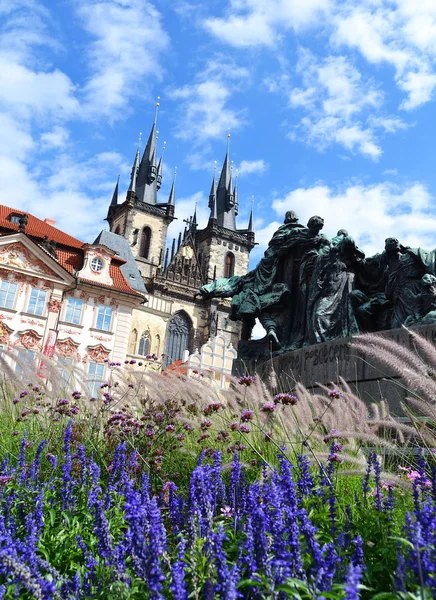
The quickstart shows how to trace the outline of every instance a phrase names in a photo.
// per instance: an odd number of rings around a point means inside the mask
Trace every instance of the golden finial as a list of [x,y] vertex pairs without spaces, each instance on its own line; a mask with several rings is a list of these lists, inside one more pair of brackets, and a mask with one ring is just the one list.
[[228,129],[227,140],[227,155],[229,152],[229,147],[231,134],[230,133],[230,129]]
[[157,117],[158,111],[158,109],[160,105],[159,99],[160,101],[160,96],[157,97],[156,107],[155,111],[154,124],[156,124]]
[[239,169],[237,169],[235,170],[236,174],[236,178],[238,178],[239,174]]

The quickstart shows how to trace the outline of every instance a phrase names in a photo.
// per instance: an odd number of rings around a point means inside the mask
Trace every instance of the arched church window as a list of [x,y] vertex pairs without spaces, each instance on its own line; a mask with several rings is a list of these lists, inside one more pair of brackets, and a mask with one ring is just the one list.
[[233,253],[230,252],[226,255],[225,259],[224,272],[224,276],[225,278],[229,278],[233,276],[234,275],[235,257]]
[[129,354],[135,354],[137,345],[138,333],[136,329],[132,329],[129,340],[129,348],[128,350]]
[[150,344],[150,336],[148,332],[144,332],[141,337],[141,338],[139,342],[138,354],[144,356],[148,354],[149,354]]
[[143,258],[148,259],[149,257],[150,246],[151,240],[151,231],[150,227],[144,227],[141,234],[140,256]]
[[189,349],[189,342],[192,325],[188,316],[182,312],[180,313],[176,313],[169,323],[167,331],[164,356],[164,367],[166,367],[174,362],[183,358],[184,351]]
[[117,225],[117,226],[114,232],[115,234],[120,235],[121,230],[120,225]]

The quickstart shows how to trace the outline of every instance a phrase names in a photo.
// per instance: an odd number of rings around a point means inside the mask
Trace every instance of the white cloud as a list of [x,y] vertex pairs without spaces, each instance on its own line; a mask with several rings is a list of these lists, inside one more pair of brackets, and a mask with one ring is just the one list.
[[[300,121],[297,132],[291,131],[292,138],[298,135],[298,129],[303,132],[305,141],[321,149],[333,143],[340,144],[352,152],[358,152],[376,160],[382,152],[374,129],[381,126],[381,122],[374,125],[366,118],[368,111],[379,110],[384,97],[372,80],[364,80],[360,72],[343,56],[329,56],[318,62],[313,55],[305,50],[301,50],[296,71],[301,75],[302,85],[291,90],[289,97],[290,108],[304,110],[306,114]],[[392,118],[388,126],[394,127]]]
[[[380,0],[359,2],[355,0],[344,2],[340,0],[295,0],[229,0],[224,16],[206,18],[203,25],[220,41],[236,47],[251,47],[260,46],[284,48],[287,41],[285,35],[291,33],[298,36],[307,26],[313,26],[329,37],[333,45],[356,50],[371,64],[387,64],[393,66],[396,85],[408,95],[401,104],[402,109],[411,110],[431,100],[436,86],[434,75],[434,64],[436,57],[436,3],[432,0]],[[274,80],[270,76],[266,82],[276,87]],[[306,98],[310,96],[310,89],[305,89]]]
[[267,164],[262,158],[257,160],[251,160],[253,161],[246,160],[242,160],[238,168],[240,177],[251,174],[261,174],[265,172],[268,168]]
[[69,131],[64,127],[57,125],[51,129],[53,130],[42,133],[40,137],[40,141],[43,149],[44,150],[55,148],[63,148],[67,144],[69,137]]
[[[249,70],[239,67],[235,63],[215,58],[208,61],[205,68],[197,74],[195,83],[174,89],[168,93],[172,99],[179,101],[181,114],[180,123],[175,136],[185,139],[193,139],[197,143],[223,136],[226,131],[239,129],[246,123],[245,111],[232,108],[229,105],[233,93],[238,90],[242,83],[247,81],[249,77]],[[199,161],[198,154],[194,161],[197,165]]]
[[278,40],[280,32],[289,29],[298,30],[311,24],[327,11],[330,4],[329,0],[307,0],[303,2],[299,0],[269,0],[265,2],[261,0],[230,0],[228,14],[223,18],[212,17],[205,20],[204,25],[206,29],[223,41],[237,47],[245,47],[261,45],[268,46],[274,46]]
[[150,86],[145,77],[160,79],[162,74],[162,66],[160,62],[160,54],[169,47],[169,38],[162,25],[160,14],[148,0],[80,0],[78,7],[78,12],[82,19],[85,28],[94,39],[88,52],[88,65],[91,75],[85,89],[87,113],[97,116],[105,115],[113,119],[121,118],[125,115],[119,110],[128,106],[128,101],[132,95],[148,95]]
[[79,105],[77,100],[74,96],[74,87],[71,81],[65,74],[58,70],[50,72],[34,72],[11,60],[9,55],[4,56],[0,55],[0,105],[25,118],[50,113],[59,116],[77,113]]
[[434,0],[398,0],[394,3],[384,0],[369,7],[362,5],[349,7],[340,5],[333,22],[334,30],[331,38],[334,43],[356,49],[371,63],[387,63],[395,68],[394,78],[399,88],[408,94],[405,100],[401,103],[400,108],[411,110],[431,100],[436,86],[436,77],[432,70],[436,54],[436,13]]

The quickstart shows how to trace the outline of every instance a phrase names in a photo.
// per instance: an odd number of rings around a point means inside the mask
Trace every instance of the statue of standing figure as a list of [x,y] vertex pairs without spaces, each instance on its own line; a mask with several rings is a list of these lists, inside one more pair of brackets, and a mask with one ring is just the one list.
[[436,251],[405,247],[395,238],[387,238],[383,252],[368,258],[343,228],[330,240],[321,233],[325,221],[319,216],[310,217],[306,227],[299,223],[295,211],[287,211],[283,224],[274,234],[258,266],[245,275],[218,279],[200,288],[198,293],[206,298],[221,297],[232,297],[230,319],[242,321],[242,340],[249,340],[257,317],[266,330],[267,346],[276,351],[292,350],[308,345],[356,335],[364,331],[373,331],[436,322]]

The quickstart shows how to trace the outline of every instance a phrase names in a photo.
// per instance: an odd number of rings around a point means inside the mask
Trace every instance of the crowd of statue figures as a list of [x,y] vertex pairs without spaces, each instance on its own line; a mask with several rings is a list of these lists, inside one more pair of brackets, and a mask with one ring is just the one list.
[[263,257],[255,269],[243,276],[235,276],[228,279],[221,278],[203,287],[199,291],[204,298],[232,297],[231,319],[243,321],[242,339],[249,340],[256,318],[260,320],[275,350],[292,350],[303,346],[350,336],[367,331],[378,331],[405,326],[430,324],[436,322],[436,250],[430,251],[402,246],[396,238],[386,238],[384,251],[367,259],[346,230],[340,230],[331,240],[321,233],[325,221],[319,216],[310,217],[306,227],[299,223],[295,212],[288,211],[284,223],[274,234]]

